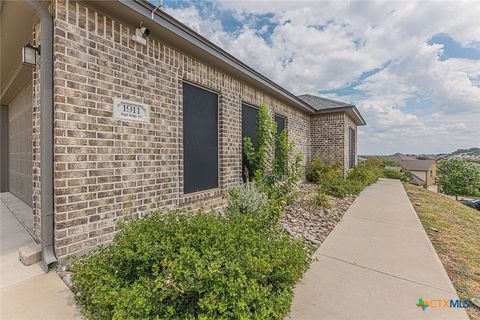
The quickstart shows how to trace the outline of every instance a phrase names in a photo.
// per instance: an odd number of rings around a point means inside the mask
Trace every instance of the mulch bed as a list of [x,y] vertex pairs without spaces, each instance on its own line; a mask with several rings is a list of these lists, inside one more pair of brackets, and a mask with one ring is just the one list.
[[312,203],[312,199],[318,187],[316,184],[304,182],[297,185],[296,192],[298,195],[293,202],[284,208],[284,216],[279,220],[279,225],[287,230],[293,237],[306,240],[317,246],[321,244],[340,221],[347,210],[353,202],[355,197],[351,196],[341,199],[340,198],[330,197],[334,206],[329,209],[317,206]]

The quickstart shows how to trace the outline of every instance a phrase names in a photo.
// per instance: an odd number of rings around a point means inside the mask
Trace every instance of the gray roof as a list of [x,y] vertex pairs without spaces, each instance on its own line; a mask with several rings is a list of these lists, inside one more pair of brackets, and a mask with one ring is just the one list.
[[311,106],[316,110],[323,110],[342,107],[353,107],[353,105],[343,102],[337,101],[330,99],[322,97],[309,94],[305,94],[297,96]]
[[432,166],[435,162],[434,160],[405,160],[401,161],[398,161],[404,168],[410,171],[428,171]]
[[409,180],[409,182],[415,185],[420,185],[418,186],[425,185],[425,181],[417,176],[413,174],[412,174]]
[[321,114],[337,112],[346,112],[354,121],[358,125],[365,125],[366,123],[358,110],[355,105],[322,97],[309,94],[304,94],[297,97],[315,109],[317,114]]

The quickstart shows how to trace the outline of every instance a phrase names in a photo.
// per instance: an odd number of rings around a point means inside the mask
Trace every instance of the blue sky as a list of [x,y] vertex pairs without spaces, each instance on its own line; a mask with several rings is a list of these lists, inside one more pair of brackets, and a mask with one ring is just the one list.
[[356,104],[369,124],[359,130],[359,154],[418,153],[436,153],[480,145],[480,22],[480,5],[474,2],[355,2],[233,1],[165,1],[163,9],[227,51],[295,94],[312,93]]

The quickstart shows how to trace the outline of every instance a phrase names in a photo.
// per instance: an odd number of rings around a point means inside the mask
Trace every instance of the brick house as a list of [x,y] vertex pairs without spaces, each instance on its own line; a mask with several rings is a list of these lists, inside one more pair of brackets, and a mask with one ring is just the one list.
[[20,199],[32,208],[33,234],[42,246],[43,261],[46,266],[67,255],[81,253],[99,244],[111,241],[115,231],[115,221],[123,215],[179,206],[217,208],[223,205],[222,193],[225,189],[242,181],[242,135],[251,135],[257,107],[263,102],[267,104],[280,129],[285,128],[306,162],[314,155],[327,161],[340,160],[347,170],[356,164],[357,126],[366,124],[355,106],[310,95],[296,96],[246,65],[150,3],[140,0],[93,1],[54,0],[50,2],[30,0],[22,2],[1,1],[1,106],[0,113],[1,133],[0,190]]

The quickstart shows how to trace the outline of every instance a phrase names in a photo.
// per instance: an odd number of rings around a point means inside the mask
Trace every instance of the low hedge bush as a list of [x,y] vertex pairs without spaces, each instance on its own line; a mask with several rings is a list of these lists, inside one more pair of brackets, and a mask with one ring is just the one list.
[[320,190],[325,193],[332,196],[339,198],[343,198],[350,194],[350,188],[349,184],[346,180],[339,178],[335,178],[337,179],[333,179],[323,180],[320,184]]
[[327,164],[318,159],[313,159],[307,167],[306,172],[306,176],[307,180],[319,184],[321,191],[329,195],[341,198],[351,195],[357,195],[367,186],[377,181],[381,177],[391,178],[405,181],[409,178],[405,174],[392,170],[384,168],[386,162],[382,158],[376,157],[372,157],[350,170],[345,178],[342,175],[341,165],[337,162]]
[[407,182],[409,179],[407,175],[405,173],[391,169],[385,169],[387,168],[383,169],[383,177],[392,179],[396,179],[400,180],[404,182]]
[[347,175],[346,179],[351,181],[355,181],[366,186],[367,186],[377,181],[379,177],[383,177],[382,169],[378,167],[357,166],[350,170]]
[[281,319],[288,313],[295,283],[307,268],[309,263],[308,250],[304,243],[295,240],[276,227],[259,228],[257,221],[249,215],[238,214],[221,217],[203,213],[190,215],[172,212],[168,213],[158,212],[122,227],[112,245],[100,248],[83,258],[78,259],[73,265],[73,287],[77,303],[84,308],[84,313],[90,319]]
[[307,165],[305,173],[307,181],[318,183],[322,183],[324,181],[339,179],[342,177],[342,172],[340,163],[337,161],[329,163],[325,163],[321,160],[317,158],[313,158],[309,164]]

